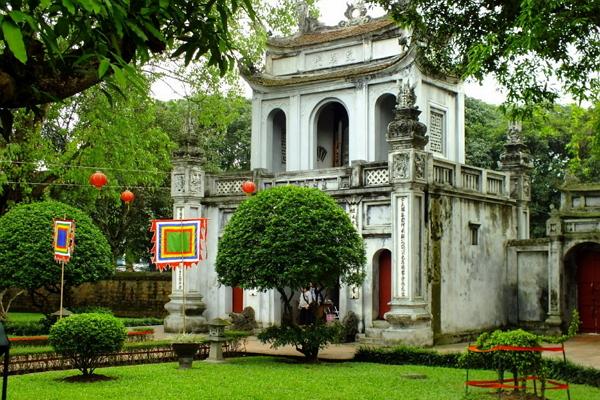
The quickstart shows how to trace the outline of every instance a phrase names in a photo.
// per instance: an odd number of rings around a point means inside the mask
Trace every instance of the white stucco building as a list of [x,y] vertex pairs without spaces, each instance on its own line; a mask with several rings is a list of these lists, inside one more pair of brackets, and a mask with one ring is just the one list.
[[[187,323],[199,329],[208,318],[221,317],[243,306],[252,306],[262,326],[279,323],[281,315],[280,297],[274,292],[243,291],[218,285],[214,265],[218,239],[226,223],[244,197],[240,185],[251,178],[260,190],[286,184],[317,187],[333,196],[346,211],[365,240],[367,253],[366,280],[360,288],[341,287],[337,293],[329,293],[343,314],[353,310],[361,320],[360,330],[367,336],[424,345],[468,335],[481,330],[505,325],[511,321],[510,293],[511,271],[506,261],[506,241],[528,238],[529,158],[515,135],[507,146],[502,171],[490,171],[464,165],[464,95],[461,82],[452,78],[433,78],[420,69],[416,60],[417,48],[408,35],[386,17],[369,19],[362,10],[349,8],[348,19],[336,27],[324,27],[307,17],[300,20],[301,32],[290,38],[270,38],[263,70],[245,71],[245,78],[253,89],[251,172],[214,175],[204,173],[194,148],[182,149],[174,165],[172,190],[175,218],[209,217],[208,259],[197,268],[186,271]],[[174,273],[172,301],[165,306],[170,313],[165,322],[167,330],[178,330],[182,323],[182,271]]]

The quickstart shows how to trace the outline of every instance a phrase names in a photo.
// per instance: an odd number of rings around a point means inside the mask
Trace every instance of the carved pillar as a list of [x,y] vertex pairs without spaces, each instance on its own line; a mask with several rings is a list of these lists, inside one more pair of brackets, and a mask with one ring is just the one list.
[[388,127],[387,140],[389,144],[388,164],[393,191],[391,195],[392,217],[392,294],[391,309],[384,317],[392,326],[382,333],[385,339],[399,340],[407,344],[418,345],[433,345],[433,337],[425,287],[424,241],[426,228],[425,223],[425,192],[427,185],[427,178],[432,155],[423,150],[429,139],[425,136],[426,126],[417,120],[420,112],[415,105],[416,101],[414,89],[404,83],[399,94],[394,119]]
[[520,125],[512,123],[508,130],[507,142],[504,146],[505,150],[500,158],[501,170],[509,173],[510,179],[510,197],[516,199],[517,203],[517,239],[529,239],[529,211],[528,204],[531,198],[530,179],[529,173],[533,167],[530,155],[525,144],[522,142]]
[[[198,218],[202,216],[202,206],[201,202],[205,192],[205,174],[201,166],[201,154],[193,134],[189,130],[187,136],[182,142],[180,148],[173,153],[173,164],[171,190],[171,195],[173,199],[173,219]],[[202,315],[206,308],[206,304],[202,301],[203,297],[198,290],[200,284],[196,266],[191,268],[177,268],[173,272],[171,300],[164,306],[169,314],[164,320],[165,332],[184,332],[184,322],[184,302],[185,304],[185,332],[203,332],[207,330],[206,320]]]
[[545,321],[549,328],[559,329],[562,322],[562,313],[564,298],[563,286],[560,278],[564,276],[563,245],[563,231],[562,222],[558,210],[551,206],[550,218],[546,224],[547,235],[550,239],[548,258],[548,315]]

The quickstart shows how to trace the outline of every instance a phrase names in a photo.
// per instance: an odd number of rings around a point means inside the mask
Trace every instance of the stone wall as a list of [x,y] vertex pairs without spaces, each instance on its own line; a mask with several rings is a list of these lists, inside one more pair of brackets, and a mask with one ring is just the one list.
[[[169,300],[168,296],[171,292],[171,273],[118,272],[112,279],[100,281],[95,283],[87,283],[71,289],[70,299],[66,299],[65,307],[100,306],[110,308],[117,316],[140,317],[163,317],[166,313],[164,306]],[[18,297],[13,304],[11,311],[40,311],[32,305],[32,301],[26,294]],[[59,309],[59,296],[52,293],[49,297],[52,305],[51,309]]]

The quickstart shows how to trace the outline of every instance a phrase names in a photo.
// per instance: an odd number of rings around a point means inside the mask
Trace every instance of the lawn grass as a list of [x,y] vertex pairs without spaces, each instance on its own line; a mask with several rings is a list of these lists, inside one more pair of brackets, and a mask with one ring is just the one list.
[[40,313],[26,312],[9,312],[8,315],[8,321],[15,322],[37,322],[42,318],[44,317],[44,314]]
[[[177,363],[171,363],[98,369],[97,373],[112,377],[112,381],[88,383],[67,383],[63,378],[75,375],[76,371],[60,371],[14,376],[9,379],[9,398],[13,400],[67,400],[72,399],[99,400],[126,399],[131,400],[164,399],[191,400],[212,399],[243,400],[262,399],[292,400],[305,399],[319,399],[344,400],[348,399],[457,400],[464,399],[465,370],[419,366],[404,366],[367,363],[322,363],[315,365],[302,364],[294,360],[269,357],[242,357],[228,360],[225,364],[211,364],[195,360],[192,370],[177,370]],[[600,399],[600,389],[573,385],[571,392],[571,399],[582,400]],[[471,379],[495,378],[493,372],[471,371]],[[494,399],[485,394],[486,390],[472,388],[471,392],[480,394],[468,399]],[[561,391],[547,393],[551,400],[566,399],[566,392]],[[411,379],[410,374],[423,374],[427,379]]]

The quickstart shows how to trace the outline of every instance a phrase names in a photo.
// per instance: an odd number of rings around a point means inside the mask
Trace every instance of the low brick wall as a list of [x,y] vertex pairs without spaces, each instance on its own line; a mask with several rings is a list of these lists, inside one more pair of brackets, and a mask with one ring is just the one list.
[[[117,316],[140,317],[164,317],[166,313],[164,306],[169,300],[168,296],[171,292],[171,273],[145,272],[117,272],[112,279],[100,281],[95,283],[87,283],[71,289],[70,299],[64,307],[99,306],[110,308]],[[10,309],[14,311],[39,311],[32,303],[27,294],[18,297]],[[50,294],[52,309],[59,309],[59,295]]]

